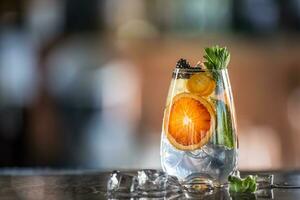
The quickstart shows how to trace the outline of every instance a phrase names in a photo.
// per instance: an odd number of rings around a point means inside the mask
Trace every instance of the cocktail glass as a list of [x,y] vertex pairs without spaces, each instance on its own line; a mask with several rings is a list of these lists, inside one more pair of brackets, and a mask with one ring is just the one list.
[[[161,139],[161,162],[163,170],[169,174],[175,176],[184,184],[186,184],[193,189],[220,186],[226,185],[228,176],[236,170],[237,166],[238,145],[237,140],[235,114],[233,98],[227,69],[213,70],[209,70],[202,66],[195,67],[176,67],[172,74],[172,78],[167,98],[163,121]],[[195,182],[195,187],[192,186]]]

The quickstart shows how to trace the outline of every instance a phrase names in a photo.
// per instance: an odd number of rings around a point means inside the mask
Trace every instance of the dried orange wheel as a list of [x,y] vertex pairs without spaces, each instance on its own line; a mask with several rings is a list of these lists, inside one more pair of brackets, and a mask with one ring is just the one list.
[[214,90],[216,86],[216,84],[214,80],[209,73],[199,73],[191,76],[192,77],[188,80],[187,85],[188,90],[192,93],[195,93],[202,96],[207,96],[211,94]]
[[203,98],[193,94],[187,93],[182,93],[177,95],[173,98],[172,105],[166,110],[165,119],[165,128],[167,137],[171,144],[175,147],[180,150],[194,150],[199,148],[206,144],[209,140],[213,131],[215,124],[215,114],[213,108],[209,102]]

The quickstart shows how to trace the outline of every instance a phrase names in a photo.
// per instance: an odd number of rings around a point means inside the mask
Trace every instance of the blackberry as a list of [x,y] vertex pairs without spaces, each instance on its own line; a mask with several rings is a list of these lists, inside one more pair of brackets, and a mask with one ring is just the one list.
[[187,60],[182,58],[181,59],[177,61],[176,68],[191,68],[191,67]]

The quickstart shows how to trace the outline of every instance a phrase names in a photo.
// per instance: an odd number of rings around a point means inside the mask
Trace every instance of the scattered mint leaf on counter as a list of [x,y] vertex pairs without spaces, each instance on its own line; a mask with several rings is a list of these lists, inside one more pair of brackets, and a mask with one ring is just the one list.
[[230,176],[228,177],[229,185],[229,190],[230,192],[241,193],[254,193],[257,189],[257,183],[256,181],[257,177],[255,176],[250,175],[245,178],[242,179],[242,178],[235,176]]

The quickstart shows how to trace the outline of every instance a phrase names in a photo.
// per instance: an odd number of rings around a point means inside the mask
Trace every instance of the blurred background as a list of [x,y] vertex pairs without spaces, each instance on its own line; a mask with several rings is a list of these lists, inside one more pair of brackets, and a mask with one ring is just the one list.
[[99,169],[124,168],[160,168],[159,146],[163,111],[171,76],[171,72],[177,60],[182,57],[194,64],[202,58],[204,47],[217,44],[228,47],[232,54],[229,70],[236,105],[240,150],[239,169],[291,169],[300,168],[300,60],[300,0],[148,0],[0,0],[0,167],[14,167],[95,168]]

